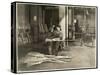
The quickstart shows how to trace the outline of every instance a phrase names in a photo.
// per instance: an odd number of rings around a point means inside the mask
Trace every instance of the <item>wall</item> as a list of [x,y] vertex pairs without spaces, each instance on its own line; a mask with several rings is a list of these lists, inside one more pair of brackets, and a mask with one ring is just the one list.
[[17,22],[15,23],[17,23],[16,27],[17,33],[18,38],[17,41],[19,45],[29,43],[27,42],[31,42],[30,38],[29,40],[30,36],[29,33],[30,35],[30,29],[29,16],[29,12],[28,5],[22,4],[18,4],[17,7]]
[[47,30],[46,26],[43,21],[43,10],[41,6],[27,5],[24,4],[22,5],[19,4],[17,7],[17,26],[16,24],[17,28],[17,37],[18,37],[17,41],[18,45],[23,47],[25,45],[26,46],[27,45],[28,47],[28,44],[30,48],[31,47],[35,46],[35,48],[39,48],[37,47],[41,45],[41,46],[43,45],[39,43],[45,42],[45,41]]

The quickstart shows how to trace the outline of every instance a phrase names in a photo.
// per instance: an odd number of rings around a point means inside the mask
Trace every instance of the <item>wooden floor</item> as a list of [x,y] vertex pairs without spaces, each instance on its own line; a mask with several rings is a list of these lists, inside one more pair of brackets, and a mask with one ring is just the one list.
[[[26,71],[35,70],[33,71],[37,70],[41,70],[56,69],[65,69],[63,68],[68,69],[73,69],[88,68],[96,68],[96,48],[94,47],[78,46],[72,46],[68,48],[66,48],[66,50],[61,53],[65,53],[65,55],[68,55],[72,57],[71,61],[67,62],[66,64],[58,63],[43,63],[41,64],[28,67],[26,67],[26,64],[23,64],[19,62],[19,68],[17,69],[20,71]],[[19,58],[19,60],[20,62],[21,58]]]

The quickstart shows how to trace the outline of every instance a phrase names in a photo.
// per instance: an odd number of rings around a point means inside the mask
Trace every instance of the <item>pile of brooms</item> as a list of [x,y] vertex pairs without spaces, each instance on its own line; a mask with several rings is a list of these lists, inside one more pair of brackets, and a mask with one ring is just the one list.
[[70,61],[71,59],[71,57],[66,55],[67,56],[60,56],[50,55],[46,55],[36,52],[29,52],[26,56],[21,59],[21,63],[26,64],[27,64],[27,67],[39,64],[46,62],[51,63],[66,63]]

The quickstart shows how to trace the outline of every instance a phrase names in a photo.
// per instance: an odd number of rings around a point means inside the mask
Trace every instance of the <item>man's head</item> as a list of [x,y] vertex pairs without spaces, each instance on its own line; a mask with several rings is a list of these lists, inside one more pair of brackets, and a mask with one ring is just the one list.
[[54,30],[61,31],[61,27],[58,25],[56,26],[55,26]]

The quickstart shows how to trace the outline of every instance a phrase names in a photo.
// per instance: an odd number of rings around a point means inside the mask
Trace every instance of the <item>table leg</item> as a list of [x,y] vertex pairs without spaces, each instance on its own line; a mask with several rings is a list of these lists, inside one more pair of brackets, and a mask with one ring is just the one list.
[[49,42],[49,48],[48,46],[49,52],[49,54],[52,55],[52,42]]

